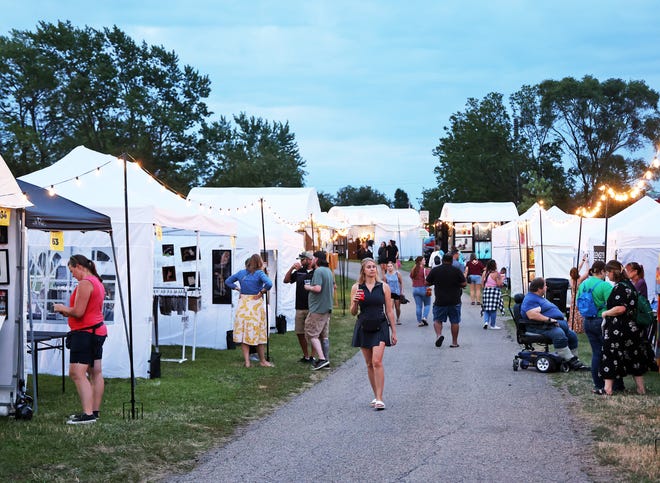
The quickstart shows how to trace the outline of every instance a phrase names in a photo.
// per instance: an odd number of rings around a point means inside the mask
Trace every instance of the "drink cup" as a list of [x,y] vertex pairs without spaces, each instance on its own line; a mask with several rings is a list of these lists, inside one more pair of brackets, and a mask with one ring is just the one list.
[[311,285],[311,279],[306,279],[305,281],[304,279],[304,284],[307,285]]
[[364,291],[360,289],[359,288],[356,292],[357,297],[359,301],[363,301],[364,299]]

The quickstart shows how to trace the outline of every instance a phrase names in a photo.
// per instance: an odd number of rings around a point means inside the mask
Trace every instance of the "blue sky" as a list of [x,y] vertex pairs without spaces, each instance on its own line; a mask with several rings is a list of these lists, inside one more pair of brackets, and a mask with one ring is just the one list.
[[397,187],[406,191],[417,208],[422,189],[434,187],[436,159],[431,154],[453,113],[464,110],[468,97],[482,98],[490,92],[501,92],[506,98],[523,85],[570,76],[580,78],[588,74],[602,80],[613,77],[646,81],[651,88],[660,91],[660,43],[659,4],[654,0],[576,0],[370,1],[222,1],[99,1],[1,0],[0,34],[7,34],[12,28],[33,30],[38,21],[70,20],[76,26],[102,27],[116,25],[136,40],[163,46],[177,53],[182,64],[189,64],[212,80],[212,96],[206,101],[217,117],[242,112],[274,121],[289,121],[307,166],[306,185],[333,194],[344,185],[370,186],[392,197]]

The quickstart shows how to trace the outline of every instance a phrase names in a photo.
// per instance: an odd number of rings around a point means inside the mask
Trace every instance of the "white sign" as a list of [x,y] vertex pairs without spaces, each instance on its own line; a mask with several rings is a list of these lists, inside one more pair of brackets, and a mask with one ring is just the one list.
[[420,218],[422,222],[422,223],[427,224],[429,223],[429,211],[427,210],[420,210],[419,215],[420,213]]

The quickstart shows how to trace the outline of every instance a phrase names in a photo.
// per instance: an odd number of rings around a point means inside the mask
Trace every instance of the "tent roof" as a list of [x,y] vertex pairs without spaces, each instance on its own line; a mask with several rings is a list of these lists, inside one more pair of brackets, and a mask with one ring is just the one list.
[[[660,213],[660,203],[647,196],[645,196],[610,218],[608,223],[611,230],[616,230],[620,227],[628,224],[630,221],[640,217],[644,217],[648,212]],[[648,229],[652,227],[644,227]],[[658,225],[655,222],[654,225]]]
[[[112,217],[113,221],[117,222],[124,219],[124,164],[114,156],[104,154],[79,146],[53,165],[21,177],[21,179],[42,187],[55,186],[56,191],[69,199],[93,208]],[[235,224],[211,214],[202,214],[182,197],[168,190],[137,164],[129,161],[126,172],[128,193],[129,217],[131,223],[153,223],[161,226],[229,235],[235,234]]]
[[260,200],[264,199],[264,207],[268,209],[288,223],[294,224],[304,222],[310,219],[310,215],[317,217],[321,212],[318,196],[315,188],[305,188],[262,187],[256,188],[234,187],[195,187],[189,193],[187,199],[194,203],[202,203],[215,209],[224,210],[240,210],[258,204]]
[[377,224],[380,221],[386,219],[391,210],[389,207],[383,204],[376,205],[344,206],[334,206],[327,212],[330,216],[339,220],[351,226],[364,226]]
[[26,209],[26,227],[48,231],[52,230],[103,231],[112,231],[111,221],[109,217],[57,195],[52,196],[44,189],[18,179],[18,184],[27,197],[34,204]]
[[518,212],[514,203],[510,202],[484,202],[482,203],[474,202],[468,203],[445,203],[443,207],[439,218],[441,221],[456,222],[489,222],[510,221],[518,218]]
[[25,197],[22,190],[21,190],[3,158],[0,155],[0,206],[6,208],[23,208],[33,205]]

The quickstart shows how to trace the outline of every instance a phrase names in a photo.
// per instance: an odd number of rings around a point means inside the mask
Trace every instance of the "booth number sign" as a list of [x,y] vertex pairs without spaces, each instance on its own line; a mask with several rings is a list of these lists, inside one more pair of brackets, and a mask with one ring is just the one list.
[[50,250],[57,251],[64,251],[64,246],[63,231],[54,231],[50,233]]

